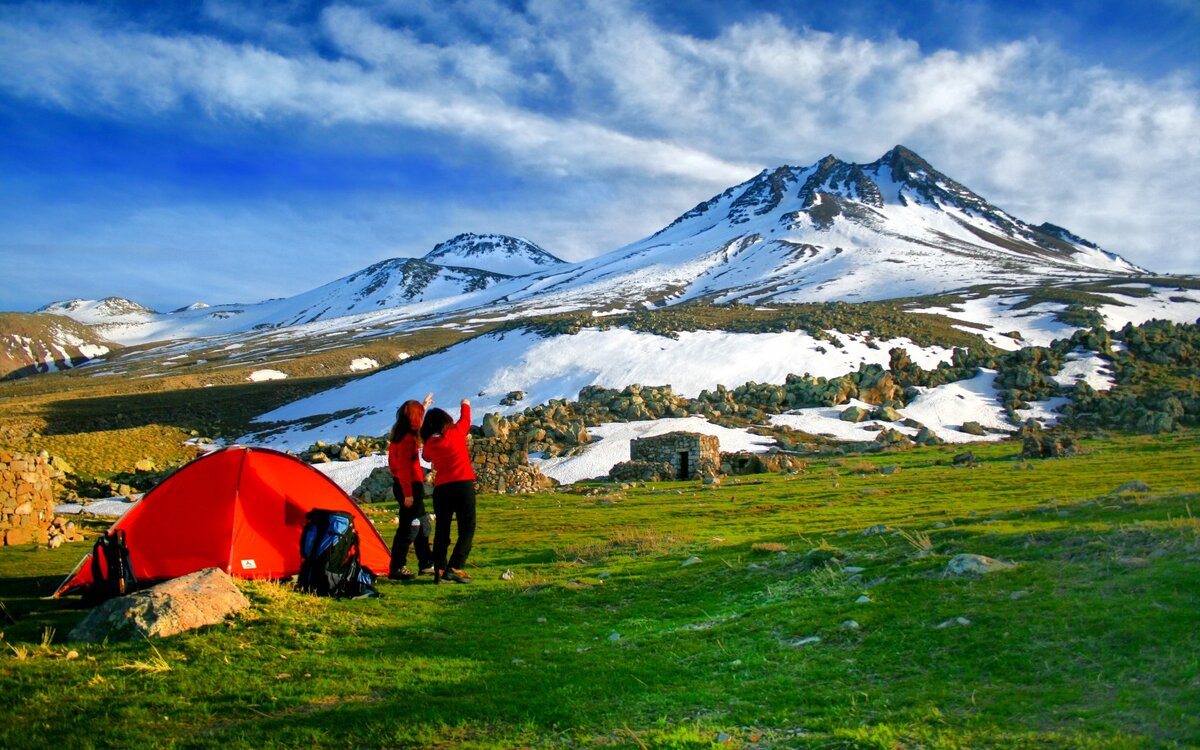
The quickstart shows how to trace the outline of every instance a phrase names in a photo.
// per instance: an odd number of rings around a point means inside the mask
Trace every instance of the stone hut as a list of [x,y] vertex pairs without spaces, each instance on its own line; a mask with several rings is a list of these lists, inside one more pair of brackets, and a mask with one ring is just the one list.
[[719,441],[715,436],[689,432],[671,432],[663,435],[632,440],[630,446],[631,462],[641,462],[647,464],[669,464],[673,476],[666,478],[678,480],[700,479],[706,476],[716,476],[720,471],[720,450]]

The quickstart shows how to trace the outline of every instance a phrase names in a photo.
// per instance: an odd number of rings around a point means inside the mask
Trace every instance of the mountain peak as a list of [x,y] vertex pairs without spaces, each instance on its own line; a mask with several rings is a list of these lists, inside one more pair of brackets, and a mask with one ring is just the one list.
[[521,276],[564,263],[565,262],[539,246],[523,238],[497,234],[462,233],[435,246],[422,260],[441,266],[476,269],[511,276]]

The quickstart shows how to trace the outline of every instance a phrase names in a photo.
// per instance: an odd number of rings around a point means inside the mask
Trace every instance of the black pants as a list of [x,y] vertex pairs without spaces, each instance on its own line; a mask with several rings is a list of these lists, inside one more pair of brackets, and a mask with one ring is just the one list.
[[412,522],[425,515],[424,496],[424,486],[422,482],[413,482],[411,486],[411,496],[413,500],[411,507],[404,507],[405,496],[398,481],[393,478],[393,494],[399,505],[399,525],[392,544],[391,553],[391,572],[398,572],[406,563],[410,543],[415,549],[418,569],[432,567],[432,557],[428,536],[420,526],[416,527],[418,533],[413,534]]
[[[444,570],[448,568],[462,569],[472,548],[476,525],[476,502],[474,481],[457,481],[435,486],[433,500],[436,519],[433,547],[433,559],[438,570]],[[449,546],[451,517],[456,517],[458,534],[453,551],[447,565],[446,554]]]

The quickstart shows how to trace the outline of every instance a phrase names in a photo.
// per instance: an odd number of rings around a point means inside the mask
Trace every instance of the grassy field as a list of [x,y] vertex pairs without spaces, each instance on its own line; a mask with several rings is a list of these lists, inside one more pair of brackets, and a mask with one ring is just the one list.
[[[896,455],[813,460],[805,473],[731,478],[718,487],[682,482],[624,489],[592,485],[569,493],[482,497],[472,585],[381,582],[382,600],[337,601],[307,597],[279,584],[247,584],[253,610],[226,625],[150,643],[71,644],[64,636],[84,611],[36,597],[51,591],[87,548],[0,548],[1,692],[10,707],[0,729],[2,747],[356,747],[897,748],[1196,747],[1200,736],[1200,435],[1189,433],[1085,440],[1079,457],[1025,462],[1013,442],[976,447],[977,467],[952,467],[952,448],[923,448]],[[1016,564],[978,579],[945,577],[946,562],[957,553],[977,553]],[[390,508],[371,510],[390,542]],[[1151,491],[1113,493],[1135,479]],[[873,536],[861,532],[881,523],[890,530]]]

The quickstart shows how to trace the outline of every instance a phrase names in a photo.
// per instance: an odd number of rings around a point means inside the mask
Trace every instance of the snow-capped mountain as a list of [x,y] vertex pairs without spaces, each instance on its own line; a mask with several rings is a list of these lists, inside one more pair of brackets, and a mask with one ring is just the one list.
[[[512,275],[464,265],[451,265],[451,261],[498,267],[508,264],[520,269],[535,262],[563,262],[527,241],[497,235],[473,236],[481,241],[462,240],[464,235],[437,246],[426,258],[391,258],[296,296],[248,304],[207,305],[200,302],[168,313],[159,313],[125,299],[113,298],[97,301],[77,299],[49,304],[40,311],[62,314],[89,325],[106,338],[126,344],[281,328],[354,315],[364,315],[385,310],[425,314],[446,305],[481,304],[491,300],[480,295],[499,282],[509,280]],[[437,258],[441,263],[431,262],[428,258]]]
[[423,259],[430,263],[445,266],[473,268],[509,276],[521,276],[565,264],[566,263],[539,246],[525,239],[503,235],[463,233],[434,247]]
[[706,298],[716,302],[762,302],[861,301],[920,295],[984,284],[1026,284],[1140,273],[1144,270],[1051,223],[1034,226],[1009,215],[940,172],[906,147],[897,146],[875,162],[854,165],[829,156],[808,167],[783,166],[768,170],[694,207],[656,234],[597,258],[548,274],[508,299],[571,300],[657,303]]
[[191,306],[169,314],[154,313],[126,300],[71,301],[46,308],[95,325],[103,336],[125,344],[281,328],[345,318],[340,328],[404,324],[418,318],[435,321],[450,314],[512,319],[554,311],[593,310],[705,300],[717,303],[864,301],[919,296],[983,285],[1011,287],[1132,276],[1145,271],[1052,223],[1034,226],[1010,215],[937,170],[909,149],[898,145],[875,162],[854,165],[829,156],[808,167],[783,166],[770,169],[696,206],[650,237],[581,263],[565,263],[527,240],[499,235],[462,234],[438,245],[423,258],[392,258],[297,296],[244,305]]
[[115,345],[103,339],[90,327],[63,315],[38,313],[0,313],[0,377],[14,377],[72,368],[109,353]]

